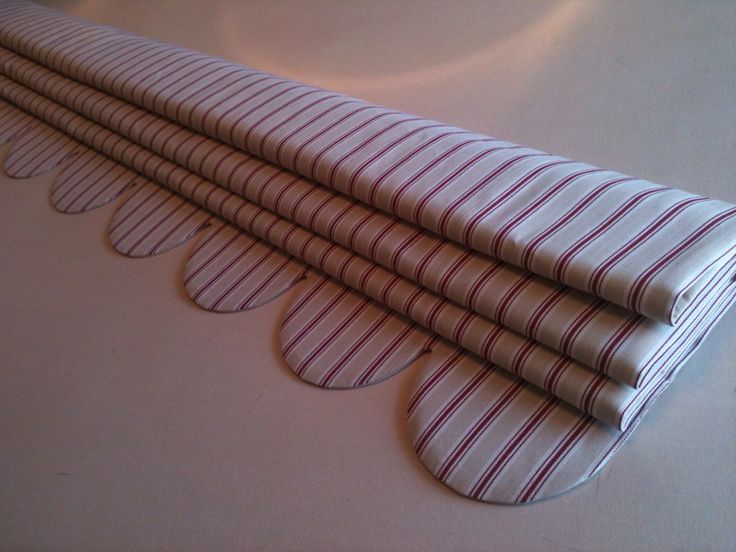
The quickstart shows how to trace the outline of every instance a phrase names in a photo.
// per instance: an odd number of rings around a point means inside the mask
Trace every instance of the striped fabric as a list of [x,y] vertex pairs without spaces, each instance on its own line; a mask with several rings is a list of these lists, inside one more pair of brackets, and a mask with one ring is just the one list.
[[278,249],[242,232],[239,227],[218,220],[204,234],[185,266],[184,275],[184,287],[194,302],[206,309],[219,312],[234,312],[255,308],[272,300],[304,278],[307,270],[302,263]]
[[87,211],[108,203],[114,199],[127,188],[140,180],[137,173],[110,159],[102,157],[94,150],[87,148],[81,148],[74,156],[70,163],[66,164],[55,181],[54,187],[51,191],[51,202],[59,211],[67,213],[78,213]]
[[[4,171],[10,176],[17,178],[28,178],[45,172],[54,168],[81,148],[69,137],[45,125],[41,125],[36,122],[32,122],[17,139],[16,147],[9,153],[4,162]],[[12,126],[8,132],[12,132]]]
[[102,205],[126,190],[108,230],[115,249],[129,256],[151,256],[201,236],[184,270],[184,289],[197,304],[212,311],[231,312],[258,307],[296,284],[300,288],[281,324],[282,353],[299,378],[325,388],[361,387],[384,380],[425,353],[430,353],[408,408],[411,443],[424,464],[441,481],[464,495],[491,502],[521,503],[555,495],[593,476],[614,454],[736,296],[736,207],[415,117],[66,16],[26,2],[11,1],[0,10],[0,143],[12,141],[4,163],[7,174],[30,177],[62,164],[52,190],[52,203],[62,212],[80,212]]
[[283,318],[281,333],[282,352],[289,365],[300,378],[321,387],[340,388],[362,387],[384,380],[407,366],[423,353],[431,349],[438,338],[418,324],[397,316],[393,311],[327,276],[311,278],[298,300],[294,302]]
[[[736,207],[575,162],[394,111],[193,52],[89,23],[23,1],[10,1],[1,9],[0,44],[85,83],[95,86],[378,207],[473,248],[659,320],[673,324],[687,310],[690,298],[727,259],[736,240]],[[612,190],[606,190],[609,181],[623,178],[629,180]]]
[[[275,215],[209,182],[53,102],[0,76],[3,96],[68,133],[88,145],[94,147],[240,227],[355,289],[476,354],[499,365],[612,425],[624,429],[638,411],[643,399],[665,374],[661,372],[636,390],[594,371],[574,360],[489,320],[359,256],[352,251]],[[175,199],[151,191],[135,201],[134,206],[146,220],[131,225],[133,231],[149,219],[149,213],[162,213],[163,219],[155,224],[166,225],[169,211],[181,206]],[[666,351],[664,360],[677,364],[688,341],[682,340]],[[139,244],[132,237],[121,250],[115,220],[112,229],[113,244],[124,253],[143,254],[149,249],[131,252],[128,244]],[[130,216],[126,211],[121,219],[126,222]],[[150,197],[153,205],[149,206],[144,200]],[[725,280],[715,279],[721,286]],[[696,325],[703,321],[696,317]],[[127,229],[121,236],[128,237]],[[711,299],[715,294],[704,294]],[[691,311],[696,316],[702,311]],[[691,328],[681,324],[679,328]]]
[[9,52],[0,50],[0,58],[5,60],[4,71],[13,78],[135,142],[258,204],[356,252],[470,309],[567,355],[627,385],[638,387],[668,367],[657,360],[657,351],[679,338],[675,329],[533,274],[487,257],[426,232],[415,226],[376,210],[214,141],[54,73]]
[[[2,126],[0,129],[0,144],[5,144],[17,137],[31,127],[34,119],[30,116],[4,102],[0,104],[0,121],[2,121]],[[0,59],[1,64],[3,59]]]
[[[100,206],[112,200],[136,180],[138,174],[109,159],[102,157],[94,150],[76,144],[74,150],[62,149],[49,157],[33,154],[33,148],[24,148],[41,141],[40,134],[46,133],[61,144],[68,143],[66,137],[39,123],[36,119],[4,102],[0,102],[0,146],[28,131],[31,133],[14,144],[13,154],[6,157],[5,164],[6,173],[17,177],[30,176],[44,172],[62,162],[69,156],[73,157],[72,162],[66,164],[55,181],[54,187],[51,192],[51,202],[60,212],[71,213],[83,212]],[[27,167],[20,164],[27,153],[33,158]],[[7,58],[0,55],[0,64]],[[104,180],[105,186],[100,185]]]
[[133,257],[144,257],[162,253],[169,250],[186,241],[206,225],[212,217],[209,213],[198,208],[182,197],[172,194],[153,182],[142,182],[131,189],[123,199],[110,224],[109,235],[113,247],[121,253]]

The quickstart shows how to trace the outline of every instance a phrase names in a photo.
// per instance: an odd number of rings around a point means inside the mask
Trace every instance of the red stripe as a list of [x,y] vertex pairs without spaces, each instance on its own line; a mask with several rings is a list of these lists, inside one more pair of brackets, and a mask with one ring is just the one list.
[[[285,103],[276,106],[270,111],[254,122],[248,123],[246,132],[244,136],[240,141],[244,149],[249,149],[247,146],[251,136],[257,127],[270,118],[296,102],[321,91],[313,89],[312,90],[308,90],[288,99]],[[276,98],[280,97],[281,93],[279,93],[261,105],[267,105],[273,102]],[[291,91],[300,88],[304,86],[297,86],[288,90]]]
[[[211,305],[212,309],[217,309],[246,279],[258,270],[276,254],[278,250],[275,246],[270,246],[264,250],[258,258],[251,260],[250,266],[245,270],[239,274],[238,278],[232,281],[228,287],[219,295]],[[246,256],[247,250],[237,257],[237,261]],[[232,260],[229,266],[235,264]],[[225,273],[221,271],[221,274]]]
[[407,408],[407,416],[412,416],[414,412],[421,402],[437,387],[464,356],[464,351],[459,348],[455,348],[450,356],[443,360],[430,374],[415,391],[409,401]]
[[419,133],[432,129],[444,127],[442,124],[428,124],[430,125],[421,126],[413,129],[409,132],[404,134],[371,155],[353,170],[351,174],[347,179],[347,193],[353,196],[355,185],[357,180],[368,167],[397,146]]
[[[355,321],[371,303],[371,299],[365,298],[360,301],[346,316],[342,317],[340,321],[334,324],[333,329],[320,340],[315,348],[307,355],[293,368],[296,374],[303,377],[305,373],[310,367],[311,363],[323,353],[326,348],[330,345],[349,328],[353,321]],[[322,316],[319,321],[323,321]],[[320,330],[320,334],[325,333]]]
[[565,438],[555,449],[553,453],[548,456],[544,464],[537,471],[520,495],[517,497],[516,502],[525,502],[530,501],[534,498],[556,468],[582,438],[594,423],[593,417],[586,417],[580,419],[568,433]]
[[328,275],[324,275],[300,295],[296,302],[294,302],[282,319],[282,327],[286,328],[290,324],[292,319],[311,302],[312,297],[319,293],[332,279]]
[[301,107],[296,111],[284,119],[261,136],[257,146],[255,155],[262,157],[264,157],[263,152],[264,144],[272,134],[292,122],[307,111],[317,105],[329,99],[335,99],[340,96],[337,94],[330,94],[321,97],[314,101]]
[[588,194],[582,198],[560,217],[533,238],[528,241],[522,252],[520,259],[520,266],[530,269],[533,262],[534,255],[539,247],[563,228],[571,223],[580,215],[585,212],[585,209],[589,206],[606,192],[623,183],[633,181],[633,178],[625,177],[608,181],[595,188]]
[[243,310],[262,293],[269,286],[280,276],[285,272],[287,267],[295,261],[290,256],[286,256],[280,264],[274,266],[272,270],[262,282],[252,288],[251,292],[237,305],[236,310]]
[[602,172],[602,169],[591,168],[582,170],[570,174],[550,186],[527,206],[515,215],[496,232],[491,241],[490,254],[496,257],[499,257],[504,242],[510,233],[524,221],[531,217],[577,180],[585,176]]
[[542,322],[549,313],[563,298],[567,297],[568,288],[564,286],[559,285],[548,293],[544,300],[539,303],[529,318],[525,329],[524,334],[533,339],[537,340],[537,333]]
[[648,198],[656,194],[669,190],[669,188],[658,187],[645,190],[629,198],[617,209],[595,227],[570,246],[558,257],[552,270],[552,276],[555,280],[565,282],[566,280],[566,271],[574,256],[579,253],[601,235],[611,227],[623,219],[623,217]]
[[[386,310],[380,317],[371,324],[367,329],[363,330],[359,337],[334,361],[331,367],[322,377],[317,384],[326,387],[332,383],[337,376],[353,359],[359,350],[363,348],[386,324],[393,315],[392,311]],[[347,325],[342,330],[347,331]],[[351,326],[356,321],[351,321]],[[362,324],[365,321],[358,321]],[[372,301],[368,304],[373,304]]]
[[559,400],[549,397],[541,402],[535,410],[531,412],[525,422],[510,438],[468,493],[472,498],[481,499],[499,476],[515,455],[541,426],[543,422],[553,414],[559,404]]
[[[378,370],[383,367],[388,365],[388,360],[395,352],[401,346],[414,334],[417,332],[418,324],[412,321],[406,323],[403,330],[390,342],[388,346],[384,346],[379,353],[356,380],[354,385],[361,386],[367,384],[372,380]],[[426,353],[427,342],[425,342],[424,348]]]
[[598,295],[607,275],[614,266],[628,255],[630,254],[652,237],[663,227],[674,219],[681,213],[690,206],[706,200],[706,198],[691,197],[680,201],[674,204],[652,221],[649,225],[639,232],[627,242],[622,245],[614,252],[599,266],[595,269],[589,279],[588,288],[594,294]]
[[490,376],[495,371],[494,367],[484,365],[475,371],[472,377],[467,378],[463,386],[459,388],[451,398],[438,411],[413,444],[416,453],[421,456],[431,440],[448,422],[455,413],[475,392]]
[[[184,279],[185,286],[189,284],[199,273],[210,265],[226,249],[240,237],[240,233],[233,233],[231,238],[224,242],[218,247],[206,258],[198,261],[194,265],[196,257],[213,241],[220,238],[221,233],[229,226],[222,221],[217,227],[212,229],[208,236],[199,242],[189,259]],[[254,242],[252,237],[250,241]]]
[[641,305],[642,298],[646,290],[647,286],[655,276],[680,256],[686,250],[699,241],[702,237],[721,224],[736,215],[736,206],[723,212],[712,218],[661,257],[644,272],[640,275],[630,289],[627,304],[634,310],[639,310]]
[[439,480],[444,482],[448,480],[452,473],[482,435],[485,429],[501,416],[506,409],[512,405],[521,392],[526,386],[526,382],[520,379],[516,379],[491,403],[484,413],[465,433],[463,437],[445,460],[437,471],[436,476]]
[[[464,227],[462,241],[468,245],[472,243],[474,234],[483,219],[501,207],[523,190],[542,173],[558,166],[567,164],[573,162],[566,160],[558,160],[549,162],[538,167],[528,173],[524,178],[520,179],[510,187],[505,189],[498,197],[491,201],[474,215]],[[446,228],[449,218],[453,211],[446,210],[447,218],[443,213],[442,233],[446,232]],[[452,209],[456,209],[462,204],[466,202],[472,196],[468,195],[457,206],[453,205]]]
[[[428,140],[407,153],[384,171],[379,177],[370,183],[368,199],[369,204],[374,205],[381,185],[389,176],[397,171],[408,162],[416,158],[430,147],[444,138],[455,135],[468,134],[464,131],[453,131],[436,134]],[[466,146],[489,142],[497,142],[497,140],[490,138],[485,139],[476,139],[466,140],[457,144],[443,154],[446,157],[462,149]],[[409,179],[401,183],[400,187],[409,186],[411,178],[416,180],[440,162],[439,157],[434,157],[432,161],[421,170]]]
[[306,121],[284,136],[276,145],[272,159],[276,164],[283,165],[281,161],[281,153],[283,148],[290,139],[306,128],[319,120],[328,114],[333,112],[337,109],[346,105],[361,103],[359,100],[346,100],[339,103],[332,104],[325,110]]

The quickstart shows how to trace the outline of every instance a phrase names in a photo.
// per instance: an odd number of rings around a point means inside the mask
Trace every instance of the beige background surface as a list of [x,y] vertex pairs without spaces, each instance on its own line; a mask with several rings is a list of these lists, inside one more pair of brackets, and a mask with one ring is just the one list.
[[[226,316],[204,312],[187,300],[179,280],[191,244],[153,259],[130,260],[115,254],[104,237],[112,206],[79,216],[59,215],[47,204],[49,175],[28,180],[0,179],[0,550],[658,550],[733,550],[736,543],[736,309],[728,314],[651,411],[627,445],[596,479],[557,499],[523,507],[492,506],[463,499],[432,479],[414,456],[407,442],[403,412],[418,365],[379,386],[351,392],[329,392],[305,385],[293,376],[279,355],[277,320],[288,304],[290,293],[254,312]],[[471,129],[723,199],[736,202],[736,2],[392,2],[54,1],[65,11]]]

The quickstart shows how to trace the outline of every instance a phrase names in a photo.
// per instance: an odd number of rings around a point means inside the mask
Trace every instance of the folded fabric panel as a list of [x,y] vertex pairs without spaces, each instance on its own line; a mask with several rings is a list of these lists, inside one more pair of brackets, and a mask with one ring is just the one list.
[[[0,61],[6,74],[31,88],[182,166],[258,204],[356,252],[466,307],[567,355],[630,386],[639,387],[662,370],[668,371],[659,352],[675,345],[683,333],[683,327],[675,329],[590,296],[489,258],[428,233],[415,226],[372,209],[341,195],[234,150],[98,91],[84,86],[1,48]],[[693,314],[707,301],[710,287],[705,286],[691,302]]]
[[[637,391],[595,374],[587,368],[429,292],[341,248],[239,199],[222,189],[201,179],[60,106],[3,78],[2,94],[92,146],[96,147],[175,190],[218,215],[222,216],[343,282],[443,336],[523,377],[537,386],[553,393],[564,400],[614,426],[625,429],[666,374],[662,373]],[[689,324],[682,326],[689,333],[675,346],[659,352],[678,368],[716,315],[714,309],[704,308]],[[717,299],[728,290],[718,290]],[[723,279],[715,278],[718,283],[723,287]]]
[[243,200],[222,188],[206,181],[49,100],[3,77],[0,81],[0,94],[6,98],[81,141],[170,188],[216,215],[224,217],[245,230],[267,241],[342,282],[450,340],[528,380],[539,387],[558,395],[566,401],[616,427],[625,428],[654,384],[636,390],[594,372],[581,364],[459,306],[341,247]]
[[[365,355],[355,354],[355,342],[370,343],[366,318],[377,305],[326,276],[310,279],[282,318],[282,347],[290,366],[304,379],[332,386],[369,384],[386,378],[427,349],[432,350],[408,407],[412,444],[421,460],[435,476],[460,493],[489,502],[524,503],[556,495],[590,478],[608,461],[633,431],[634,423],[621,433],[496,367],[478,360],[463,350],[439,343],[415,325],[408,325],[393,315],[383,329],[392,329],[400,335],[393,337],[371,332],[371,337],[383,340],[377,348],[374,343],[360,352],[374,355],[365,365]],[[175,207],[181,199],[147,180],[134,186],[119,204],[111,222],[110,239],[122,254],[151,255],[176,246],[170,239],[171,231],[189,218]],[[202,237],[185,270],[193,280],[204,271],[216,287],[221,278],[211,279],[211,269],[225,275],[229,260],[211,252],[225,249],[247,263],[233,275],[241,283],[237,295],[217,293],[221,299],[242,301],[258,295],[263,285],[250,279],[255,269],[265,266],[262,244],[226,223],[215,223]],[[51,145],[65,143],[62,153],[82,157],[94,153],[96,161],[104,157],[27,115],[22,131],[34,136],[30,141],[11,140],[10,157],[23,156],[39,143],[52,139]],[[91,180],[82,178],[79,184],[90,190],[104,190],[108,181],[93,172]],[[315,357],[313,345],[326,337],[338,348],[334,351],[328,347],[320,357]],[[336,310],[349,311],[368,305],[346,325]],[[295,263],[296,271],[283,267],[276,274],[297,278],[304,273]],[[0,118],[0,132],[17,121],[17,117]],[[15,107],[0,102],[2,113],[11,115]],[[341,305],[325,317],[325,307],[337,304]],[[407,335],[411,336],[396,347],[396,338]],[[62,172],[74,164],[63,160]],[[349,352],[352,358],[347,364],[342,361]],[[348,336],[349,346],[338,343]],[[213,305],[206,301],[201,305],[208,309]],[[153,203],[159,207],[146,214]]]
[[81,212],[109,202],[125,191],[112,218],[109,235],[116,250],[130,256],[153,256],[200,237],[184,271],[186,291],[199,306],[222,313],[258,307],[298,283],[282,322],[280,347],[289,366],[302,380],[329,388],[358,387],[380,382],[428,352],[407,410],[412,448],[434,476],[463,495],[490,502],[523,503],[554,496],[591,477],[612,457],[727,308],[736,300],[736,242],[733,238],[733,206],[397,112],[109,28],[80,21],[25,2],[12,0],[0,10],[0,46],[0,99],[0,143],[11,142],[4,160],[6,172],[17,177],[37,175],[61,164],[53,183],[52,202],[60,211]]
[[[732,258],[736,237],[736,207],[558,157],[389,110],[179,48],[164,45],[117,30],[80,21],[28,3],[12,1],[1,9],[0,43],[65,74],[131,101],[232,145],[248,151],[470,247],[669,324],[677,323],[701,288]],[[624,179],[620,186],[608,188],[610,181]]]

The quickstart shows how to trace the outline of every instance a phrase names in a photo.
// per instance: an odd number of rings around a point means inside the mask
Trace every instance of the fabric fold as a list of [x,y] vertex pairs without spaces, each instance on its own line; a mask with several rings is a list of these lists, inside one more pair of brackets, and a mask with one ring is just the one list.
[[391,110],[176,47],[164,45],[117,30],[81,21],[29,3],[12,1],[1,9],[0,43],[47,66],[298,173],[464,245],[666,323],[675,324],[687,313],[694,297],[731,261],[736,240],[736,206],[716,201]]
[[[676,343],[683,331],[650,319],[465,248],[321,186],[193,132],[118,99],[73,81],[6,50],[0,49],[3,72],[12,78],[146,148],[302,226],[342,245],[482,315],[567,355],[629,386],[639,387],[660,371],[670,369],[656,352]],[[690,300],[693,312],[707,299],[708,287]],[[611,187],[621,184],[623,180],[611,181]]]
[[[650,379],[650,383],[636,390],[595,372],[577,362],[462,307],[344,248],[240,198],[231,192],[211,183],[28,89],[3,77],[0,81],[0,92],[3,97],[87,145],[93,147],[198,204],[213,214],[220,216],[362,293],[483,358],[495,363],[612,426],[624,429],[661,379],[662,373]],[[677,364],[687,353],[687,341],[683,340],[665,353]],[[697,330],[704,323],[702,318],[692,321]],[[702,313],[707,321],[712,310]]]
[[10,0],[0,7],[0,145],[9,142],[3,163],[10,176],[32,176],[59,167],[51,190],[52,203],[62,212],[84,212],[125,193],[115,208],[108,234],[116,250],[130,256],[149,256],[178,247],[199,235],[183,271],[185,290],[198,305],[217,312],[236,312],[256,307],[297,285],[281,324],[281,353],[300,379],[325,388],[355,388],[383,381],[423,354],[429,354],[408,404],[409,435],[415,452],[434,477],[464,495],[489,502],[525,503],[556,495],[592,477],[621,447],[647,411],[736,298],[736,206],[400,112],[62,14],[23,0]]

